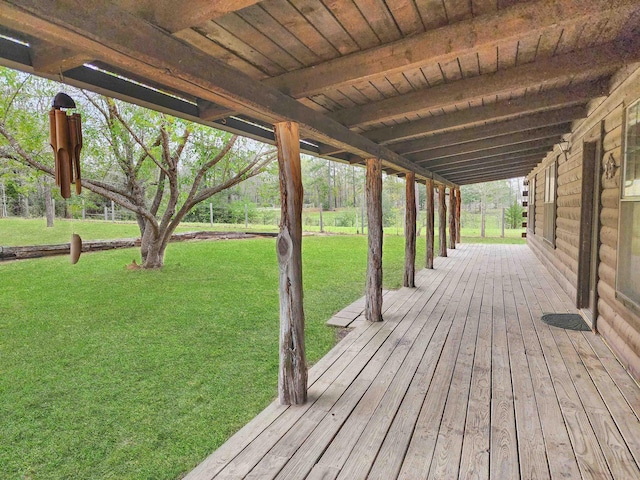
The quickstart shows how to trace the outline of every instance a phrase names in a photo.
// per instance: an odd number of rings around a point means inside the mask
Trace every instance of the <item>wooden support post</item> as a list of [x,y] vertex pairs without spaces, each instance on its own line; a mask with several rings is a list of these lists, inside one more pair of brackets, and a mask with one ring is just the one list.
[[403,286],[415,288],[415,269],[416,247],[416,218],[417,214],[416,203],[415,173],[409,172],[406,176],[406,198],[405,221],[405,262]]
[[434,255],[434,187],[432,179],[426,179],[425,183],[426,187],[426,268],[433,269]]
[[460,189],[457,189],[456,202],[456,239],[457,243],[461,243],[461,193]]
[[365,318],[371,322],[382,321],[382,251],[383,239],[382,216],[382,175],[381,162],[378,158],[366,159],[366,194],[368,229],[368,256],[366,284]]
[[449,240],[450,248],[455,250],[456,246],[456,223],[455,218],[457,209],[456,208],[456,190],[450,187],[449,194]]
[[439,201],[439,256],[443,257],[447,257],[447,246],[446,225],[447,221],[446,212],[447,209],[446,204],[446,200],[445,185],[438,185]]
[[281,200],[281,214],[280,231],[276,243],[279,268],[280,304],[280,359],[278,392],[280,404],[287,405],[305,403],[307,398],[307,372],[305,352],[301,244],[302,240],[302,213],[303,193],[300,158],[298,124],[290,122],[276,123],[274,129],[278,154]]

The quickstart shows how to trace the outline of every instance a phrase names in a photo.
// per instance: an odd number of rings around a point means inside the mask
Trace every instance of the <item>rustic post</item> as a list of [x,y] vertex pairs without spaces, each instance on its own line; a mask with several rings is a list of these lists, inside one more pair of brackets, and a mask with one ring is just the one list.
[[379,159],[372,158],[366,160],[366,194],[368,229],[368,256],[366,284],[365,318],[370,321],[382,321],[382,248],[383,240],[382,217],[382,174],[381,163]]
[[307,398],[307,372],[305,354],[301,248],[302,236],[302,214],[303,192],[301,173],[298,124],[290,122],[275,123],[274,129],[278,154],[281,201],[281,214],[280,231],[276,243],[279,268],[280,304],[280,358],[278,391],[280,403],[286,405],[305,403]]
[[425,183],[426,187],[426,268],[433,269],[434,253],[434,188],[432,179],[426,179]]
[[210,222],[210,226],[213,227],[213,204],[211,203],[209,204]]
[[461,243],[461,193],[460,189],[457,189],[456,202],[456,239],[457,243]]
[[439,256],[443,257],[447,257],[447,247],[446,224],[446,212],[447,208],[446,205],[445,186],[441,184],[438,188],[439,197]]
[[456,189],[450,188],[449,202],[450,206],[449,213],[449,241],[451,250],[456,248],[456,228],[455,224],[456,208]]
[[412,288],[415,287],[415,269],[416,247],[416,218],[417,214],[416,203],[415,178],[415,173],[409,172],[406,176],[406,198],[405,221],[405,264],[403,286]]

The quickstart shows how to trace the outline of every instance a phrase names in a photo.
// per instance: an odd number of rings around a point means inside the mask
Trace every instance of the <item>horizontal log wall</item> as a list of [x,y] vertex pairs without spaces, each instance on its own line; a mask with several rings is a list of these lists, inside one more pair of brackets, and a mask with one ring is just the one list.
[[[640,65],[636,64],[619,71],[613,78],[609,97],[590,102],[588,118],[574,124],[569,141],[571,148],[566,158],[557,146],[528,177],[536,176],[536,199],[535,218],[530,220],[536,224],[535,235],[529,234],[527,242],[570,296],[576,298],[578,284],[579,240],[581,204],[583,142],[591,140],[599,128],[602,132],[602,155],[600,159],[602,165],[599,239],[601,243],[598,254],[599,262],[598,269],[599,279],[597,287],[598,305],[597,329],[620,360],[636,379],[640,379],[640,317],[617,299],[615,291],[617,262],[620,177],[621,169],[616,168],[614,178],[606,178],[604,164],[612,159],[618,168],[621,164],[622,152],[623,118],[625,107],[640,97]],[[558,158],[557,183],[556,239],[555,248],[543,241],[544,168]]]

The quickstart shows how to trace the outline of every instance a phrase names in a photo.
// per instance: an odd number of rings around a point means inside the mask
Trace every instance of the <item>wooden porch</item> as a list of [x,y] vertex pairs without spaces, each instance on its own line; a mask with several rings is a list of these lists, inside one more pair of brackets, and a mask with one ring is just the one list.
[[385,297],[383,323],[362,322],[309,371],[309,401],[303,406],[282,406],[275,401],[185,478],[194,479],[278,478],[349,479],[487,478],[498,479],[565,478],[640,479],[640,390],[599,337],[591,333],[551,328],[540,320],[542,313],[575,311],[571,301],[528,248],[520,245],[461,245],[446,258],[436,258],[434,270],[422,270],[417,276],[415,289],[404,288]]

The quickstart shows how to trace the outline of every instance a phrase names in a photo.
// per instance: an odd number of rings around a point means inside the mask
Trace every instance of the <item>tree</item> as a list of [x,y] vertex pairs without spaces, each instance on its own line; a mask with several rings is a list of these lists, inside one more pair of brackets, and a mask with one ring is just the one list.
[[513,229],[518,228],[522,221],[522,215],[524,208],[516,201],[505,211],[506,223],[508,228]]
[[[192,208],[216,194],[237,185],[244,180],[258,174],[275,156],[275,150],[257,146],[255,142],[112,99],[68,88],[77,100],[81,98],[85,138],[82,163],[83,171],[82,186],[131,211],[135,214],[141,234],[141,254],[143,268],[156,268],[163,266],[165,249],[175,229]],[[12,101],[6,102],[4,118],[0,120],[0,158],[29,166],[50,176],[54,176],[53,159],[46,137],[48,130],[43,123],[48,108],[41,108],[48,103],[43,97],[34,103],[34,96],[45,91],[50,95],[50,89],[28,88],[33,84],[37,86],[48,82],[2,69],[0,75],[3,91]],[[16,76],[24,77],[20,87],[16,86]]]

